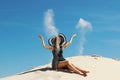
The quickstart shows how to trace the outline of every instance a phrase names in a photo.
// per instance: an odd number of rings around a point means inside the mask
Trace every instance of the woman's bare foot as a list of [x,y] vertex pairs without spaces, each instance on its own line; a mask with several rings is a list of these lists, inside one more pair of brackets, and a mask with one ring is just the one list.
[[88,75],[84,72],[79,72],[78,74],[82,75],[82,76],[86,77]]
[[81,72],[85,73],[89,73],[89,71],[82,70],[84,71]]
[[88,75],[86,74],[90,72],[88,71],[86,71],[84,69],[80,75],[83,75],[85,77]]
[[85,77],[88,75],[85,73],[81,74],[79,74]]
[[91,73],[89,71],[85,71],[85,73]]

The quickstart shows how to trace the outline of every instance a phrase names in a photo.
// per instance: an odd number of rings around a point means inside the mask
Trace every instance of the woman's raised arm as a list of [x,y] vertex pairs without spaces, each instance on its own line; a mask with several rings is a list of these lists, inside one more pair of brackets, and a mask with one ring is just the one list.
[[77,36],[76,34],[73,34],[70,39],[69,42],[67,42],[64,46],[63,44],[63,48],[65,48],[69,46],[72,42],[73,38]]
[[51,46],[46,46],[44,42],[44,37],[43,39],[42,35],[38,35],[38,37],[42,40],[42,44],[43,48],[51,50],[53,50],[53,47]]

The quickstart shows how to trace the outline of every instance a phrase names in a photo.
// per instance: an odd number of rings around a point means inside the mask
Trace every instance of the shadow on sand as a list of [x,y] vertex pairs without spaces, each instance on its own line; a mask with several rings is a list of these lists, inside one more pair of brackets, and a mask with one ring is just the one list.
[[[50,67],[44,67],[46,68],[42,68],[33,70],[28,71],[18,74],[19,75],[25,74],[38,71],[57,71],[55,70],[54,70]],[[73,72],[67,69],[58,69],[60,70],[56,70],[58,71],[70,73],[74,73]]]

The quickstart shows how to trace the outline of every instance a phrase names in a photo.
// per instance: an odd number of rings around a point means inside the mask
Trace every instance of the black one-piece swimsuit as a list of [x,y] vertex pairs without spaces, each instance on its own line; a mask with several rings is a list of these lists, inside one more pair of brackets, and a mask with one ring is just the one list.
[[52,69],[57,70],[58,66],[58,64],[60,61],[64,61],[65,59],[62,54],[63,54],[63,50],[61,45],[60,48],[54,47],[53,52],[52,50],[53,56],[52,65]]

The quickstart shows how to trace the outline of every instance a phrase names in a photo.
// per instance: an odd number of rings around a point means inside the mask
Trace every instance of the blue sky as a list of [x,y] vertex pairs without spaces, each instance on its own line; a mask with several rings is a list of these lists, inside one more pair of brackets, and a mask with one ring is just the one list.
[[64,56],[66,57],[75,56],[79,55],[78,50],[78,44],[80,39],[79,38],[81,37],[78,29],[76,29],[76,26],[80,18],[82,18],[90,22],[92,25],[93,30],[91,32],[87,32],[86,35],[86,40],[84,44],[84,51],[83,55],[92,55],[94,54],[112,58],[120,58],[120,36],[119,38],[120,32],[120,4],[119,6],[120,1],[118,0],[65,0],[15,0],[1,0],[0,3],[0,77],[3,77],[15,74],[32,68],[38,66],[46,64],[50,62],[51,62],[52,56],[51,52],[48,50],[43,49],[41,45],[41,42],[37,36],[39,35],[37,34],[41,34],[44,36],[46,44],[48,44],[47,41],[48,38],[45,33],[44,22],[44,14],[48,9],[52,9],[54,13],[54,24],[59,31],[60,33],[64,33],[66,36],[68,41],[73,32],[77,34],[77,37],[75,38],[70,46],[64,50]]

